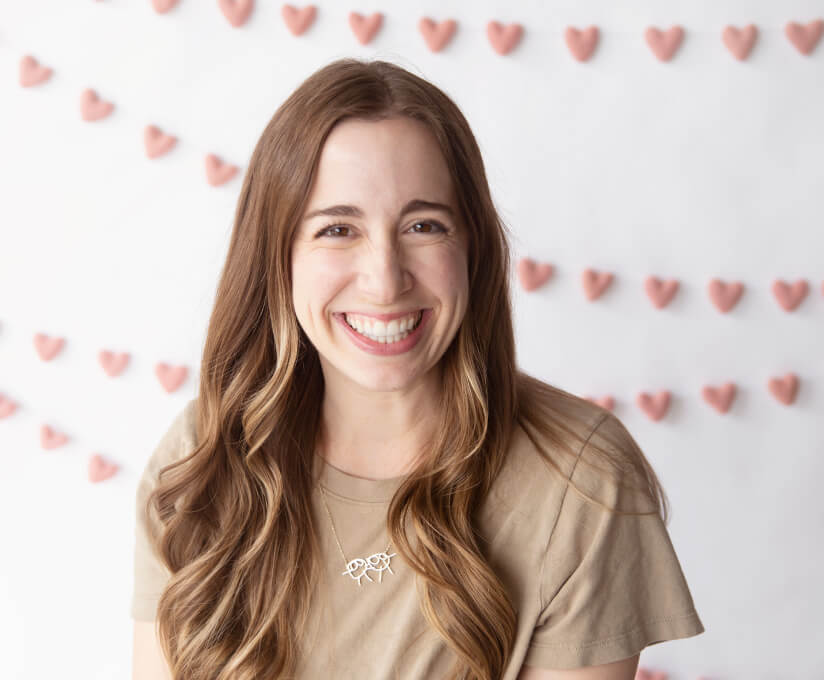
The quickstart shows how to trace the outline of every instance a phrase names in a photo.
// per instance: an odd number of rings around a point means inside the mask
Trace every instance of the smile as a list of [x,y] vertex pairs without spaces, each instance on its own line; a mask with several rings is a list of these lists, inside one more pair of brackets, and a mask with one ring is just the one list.
[[385,322],[381,320],[355,314],[344,313],[345,320],[349,326],[357,332],[375,341],[388,344],[402,340],[417,326],[421,319],[423,310],[411,314]]
[[403,353],[415,346],[421,337],[427,321],[432,315],[432,309],[425,309],[417,312],[388,322],[355,314],[337,313],[332,314],[340,323],[356,346],[372,354],[391,355]]

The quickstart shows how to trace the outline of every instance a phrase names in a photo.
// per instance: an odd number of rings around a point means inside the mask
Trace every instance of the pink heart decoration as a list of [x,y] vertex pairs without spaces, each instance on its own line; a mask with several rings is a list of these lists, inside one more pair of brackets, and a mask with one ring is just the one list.
[[41,446],[44,449],[52,449],[60,447],[68,441],[68,437],[63,433],[58,433],[46,424],[41,426],[40,434]]
[[89,122],[99,120],[110,115],[113,109],[113,103],[101,100],[93,89],[85,89],[81,95],[81,113],[82,119]]
[[582,279],[582,283],[587,299],[592,301],[600,297],[603,293],[611,284],[613,280],[613,274],[608,272],[599,272],[590,268],[583,270]]
[[606,395],[601,397],[588,396],[584,397],[589,401],[600,406],[605,409],[610,411],[614,410],[615,402],[614,398],[610,395]]
[[3,395],[0,395],[0,419],[8,417],[16,411],[18,404]]
[[99,362],[107,374],[112,377],[120,375],[128,363],[130,359],[129,353],[122,353],[116,354],[107,350],[101,350],[98,355]]
[[649,276],[644,283],[644,288],[646,293],[656,308],[660,309],[666,306],[672,299],[676,293],[679,287],[679,282],[674,279],[670,279],[665,282],[654,276]]
[[772,287],[773,294],[782,308],[786,311],[791,311],[797,308],[807,295],[809,291],[809,286],[807,280],[797,280],[792,286],[783,280],[779,279],[773,282]]
[[703,399],[721,413],[727,413],[736,394],[736,385],[728,381],[718,388],[707,385],[702,388],[702,395]]
[[176,137],[165,134],[157,127],[153,125],[148,125],[144,130],[144,144],[147,156],[151,159],[156,158],[166,153],[174,147],[177,141]]
[[737,282],[728,284],[719,279],[715,278],[710,281],[708,289],[709,295],[711,300],[719,310],[723,313],[729,312],[739,301],[744,289],[743,283]]
[[98,454],[94,454],[89,458],[88,469],[88,477],[91,483],[97,483],[110,478],[116,474],[119,469],[117,464],[106,461]]
[[31,56],[27,55],[21,58],[19,69],[19,81],[22,87],[30,87],[47,81],[51,76],[53,72],[51,68],[42,66]]
[[755,25],[749,24],[743,29],[739,29],[731,25],[727,25],[722,32],[722,41],[730,52],[739,60],[745,60],[748,56],[755,42],[757,35],[757,29]]
[[226,18],[232,26],[236,28],[242,26],[248,19],[253,9],[254,4],[252,0],[218,0],[219,7]]
[[799,380],[798,376],[792,373],[788,373],[782,377],[773,377],[768,380],[768,389],[777,400],[786,405],[792,404],[795,400],[799,386]]
[[291,33],[296,36],[302,35],[311,25],[314,21],[316,16],[316,7],[313,5],[308,5],[300,10],[289,4],[284,4],[281,11],[284,22]]
[[646,392],[639,393],[636,398],[636,402],[638,406],[648,417],[654,421],[659,421],[664,417],[669,408],[671,395],[669,391],[660,391],[654,396]]
[[802,55],[810,55],[824,32],[824,20],[820,19],[809,22],[806,26],[793,22],[786,23],[785,32],[786,36]]
[[553,265],[546,263],[538,263],[531,259],[524,257],[519,260],[517,267],[517,272],[523,289],[530,291],[534,290],[542,286],[552,275],[554,271]]
[[668,676],[667,672],[661,671],[652,671],[644,669],[639,668],[635,676],[634,680],[667,680]]
[[490,21],[487,25],[487,37],[494,50],[501,55],[507,55],[520,41],[523,34],[523,26],[517,23],[511,23],[505,26],[496,21]]
[[648,27],[645,32],[645,40],[652,51],[659,60],[665,62],[670,60],[678,49],[683,39],[684,32],[682,27],[676,25],[664,32],[654,27]]
[[379,12],[375,12],[368,18],[357,12],[352,11],[349,15],[349,21],[350,27],[359,42],[363,45],[369,44],[382,24],[383,18],[383,14]]
[[237,173],[238,167],[224,162],[217,156],[211,153],[206,155],[205,162],[207,180],[211,186],[219,186],[229,181]]
[[599,36],[599,29],[593,25],[582,31],[570,26],[565,29],[564,37],[567,46],[574,58],[581,62],[588,60],[593,53],[597,44]]
[[152,5],[155,11],[160,14],[166,13],[176,6],[179,0],[152,0]]
[[418,28],[425,40],[429,49],[433,52],[438,52],[452,39],[457,27],[456,21],[449,19],[437,23],[426,16],[419,21]]
[[188,369],[185,365],[171,366],[160,361],[155,367],[155,374],[164,389],[169,393],[173,392],[180,387],[186,378],[188,373]]
[[33,342],[36,350],[41,359],[45,361],[53,359],[64,347],[65,341],[63,337],[51,337],[41,333],[35,334]]

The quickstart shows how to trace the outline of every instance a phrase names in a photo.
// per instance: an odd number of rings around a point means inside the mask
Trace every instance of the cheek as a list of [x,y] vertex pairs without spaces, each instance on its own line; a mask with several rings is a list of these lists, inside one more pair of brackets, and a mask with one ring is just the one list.
[[351,268],[346,262],[346,258],[338,257],[333,251],[325,250],[318,251],[297,255],[293,260],[293,296],[300,313],[306,313],[306,310],[319,310],[330,300],[343,284]]
[[468,275],[466,253],[454,248],[445,248],[422,253],[422,257],[417,258],[415,273],[419,282],[426,287],[441,293],[448,292],[457,297],[462,297],[468,286]]

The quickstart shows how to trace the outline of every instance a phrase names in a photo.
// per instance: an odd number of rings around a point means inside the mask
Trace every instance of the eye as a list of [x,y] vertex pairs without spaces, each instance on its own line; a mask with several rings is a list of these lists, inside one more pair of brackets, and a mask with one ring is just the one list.
[[330,232],[334,229],[350,229],[347,226],[333,223],[333,224],[326,225],[319,230],[315,235],[315,239],[316,238],[323,236]]
[[[315,238],[326,236],[340,236],[340,229],[350,230],[348,226],[336,223],[332,223],[323,226],[315,235]],[[442,224],[434,220],[422,220],[414,223],[410,229],[412,229],[420,225],[428,225],[429,230],[423,231],[416,231],[416,233],[424,234],[428,234],[440,232],[446,232],[447,230]],[[431,230],[434,226],[435,231]]]
[[[438,222],[433,220],[425,220],[423,221],[419,221],[414,224],[413,228],[419,225],[429,225],[430,227],[434,227],[441,232],[447,231],[445,227]],[[427,233],[425,234],[436,233],[430,230],[429,231],[417,232],[418,233]]]

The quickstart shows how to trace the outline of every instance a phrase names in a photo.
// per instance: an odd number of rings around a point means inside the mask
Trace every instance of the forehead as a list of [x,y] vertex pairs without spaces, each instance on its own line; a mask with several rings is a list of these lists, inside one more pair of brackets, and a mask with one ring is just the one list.
[[383,203],[392,207],[413,197],[427,198],[434,201],[449,202],[452,197],[452,183],[445,160],[436,139],[424,123],[407,117],[374,121],[347,119],[337,124],[329,134],[322,150],[317,175],[310,195],[308,209],[323,207],[317,204],[331,201],[360,202],[373,205]]

